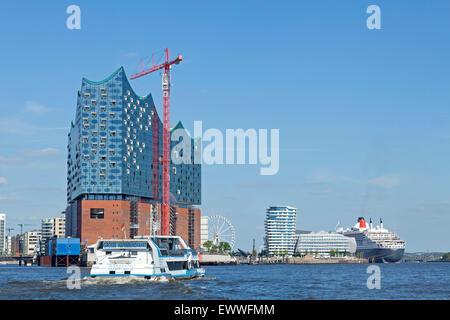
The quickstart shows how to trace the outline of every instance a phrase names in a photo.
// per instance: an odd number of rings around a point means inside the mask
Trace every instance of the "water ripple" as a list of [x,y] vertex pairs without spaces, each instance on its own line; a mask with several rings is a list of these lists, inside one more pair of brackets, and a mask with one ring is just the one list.
[[381,290],[369,290],[366,285],[368,275],[366,271],[367,265],[299,265],[211,266],[206,267],[207,277],[180,281],[176,280],[152,281],[136,277],[92,278],[88,277],[89,269],[82,267],[82,278],[80,282],[81,289],[68,289],[67,282],[68,275],[65,268],[0,266],[0,299],[176,299],[338,299],[450,299],[450,263],[404,263],[393,265],[379,265],[381,269]]

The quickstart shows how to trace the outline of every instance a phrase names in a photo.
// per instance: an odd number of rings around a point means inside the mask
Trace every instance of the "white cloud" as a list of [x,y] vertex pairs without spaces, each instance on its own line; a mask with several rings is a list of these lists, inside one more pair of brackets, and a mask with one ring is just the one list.
[[45,131],[69,131],[70,128],[68,127],[50,127],[48,128],[39,128],[40,130]]
[[26,122],[21,120],[14,116],[10,116],[12,117],[2,117],[0,120],[0,131],[9,134],[15,134],[13,135],[22,134],[35,134],[36,132],[36,128]]
[[333,190],[329,189],[326,189],[322,190],[317,190],[309,191],[310,194],[317,195],[324,195],[329,194],[333,192]]
[[0,194],[0,202],[5,202],[16,201],[19,199],[13,195]]
[[58,149],[52,148],[43,148],[45,149],[37,150],[33,150],[23,151],[22,154],[26,156],[33,157],[41,157],[57,155],[61,154],[61,153]]
[[0,185],[1,185],[4,184],[2,185],[7,184],[7,181],[5,177],[0,177]]
[[350,182],[362,184],[368,184],[380,187],[387,188],[392,188],[398,186],[400,183],[400,179],[397,177],[393,175],[385,174],[387,175],[382,175],[374,178],[368,179],[361,179],[344,176],[335,177],[337,178],[337,179]]
[[392,188],[397,186],[400,184],[400,180],[396,177],[388,175],[384,175],[382,176],[381,176],[371,179],[368,180],[367,183],[381,187],[386,188]]
[[413,210],[422,214],[425,214],[438,216],[442,214],[449,214],[450,212],[450,201],[439,201],[441,202],[422,203],[416,206]]
[[281,148],[280,151],[295,152],[325,152],[328,150],[324,148]]
[[238,183],[238,187],[246,188],[250,188],[261,187],[268,186],[267,184],[257,181],[250,181],[246,182]]
[[23,163],[25,160],[22,158],[7,158],[0,156],[0,165],[3,164],[7,165],[8,164],[16,164]]
[[23,135],[32,135],[39,134],[46,131],[67,131],[71,128],[67,127],[38,127],[27,122],[22,120],[16,116],[11,116],[9,117],[2,117],[0,120],[0,132],[5,132],[3,133],[18,135],[16,134]]
[[49,111],[51,111],[50,110],[41,104],[36,102],[31,101],[27,101],[25,104],[25,110],[36,113],[45,113]]

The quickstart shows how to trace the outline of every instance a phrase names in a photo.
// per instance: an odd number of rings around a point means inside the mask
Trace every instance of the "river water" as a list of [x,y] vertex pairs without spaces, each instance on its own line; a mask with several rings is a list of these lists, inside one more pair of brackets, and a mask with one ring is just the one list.
[[368,290],[367,279],[372,275],[366,272],[370,264],[308,265],[258,265],[206,266],[206,277],[201,279],[158,282],[130,278],[110,279],[91,279],[87,277],[89,268],[81,268],[80,289],[68,289],[66,280],[70,275],[65,268],[10,266],[0,265],[0,299],[172,299],[371,299],[450,299],[450,263],[430,263],[377,264],[380,268],[380,289]]

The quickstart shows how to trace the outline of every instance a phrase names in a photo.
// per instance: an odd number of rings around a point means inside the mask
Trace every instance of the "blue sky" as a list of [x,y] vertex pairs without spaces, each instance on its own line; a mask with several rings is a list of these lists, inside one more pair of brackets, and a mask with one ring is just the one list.
[[[339,219],[344,226],[352,226],[358,216],[384,218],[385,225],[407,241],[407,251],[449,250],[450,198],[450,83],[447,78],[450,73],[450,3],[446,1],[376,1],[175,1],[170,3],[151,1],[114,2],[110,1],[46,1],[4,2],[0,4],[1,65],[0,82],[2,97],[0,101],[0,212],[7,213],[7,223],[18,231],[17,223],[36,224],[26,229],[38,227],[41,218],[59,215],[66,205],[66,148],[68,128],[75,115],[76,95],[83,77],[93,80],[102,80],[122,65],[129,76],[138,70],[139,60],[168,46],[173,54],[182,53],[185,60],[172,72],[171,117],[173,123],[179,120],[192,131],[194,120],[203,120],[203,129],[252,128],[280,128],[280,170],[276,176],[260,176],[258,166],[202,166],[203,215],[216,214],[227,216],[235,226],[237,247],[250,249],[254,237],[258,246],[262,244],[265,209],[272,204],[287,204],[298,208],[297,225],[299,229],[319,231],[333,229]],[[160,76],[154,75],[131,82],[140,96],[151,92],[160,111],[162,100]],[[68,30],[66,9],[71,3],[81,7],[81,30]],[[371,3],[381,7],[381,30],[368,30],[366,9]]]

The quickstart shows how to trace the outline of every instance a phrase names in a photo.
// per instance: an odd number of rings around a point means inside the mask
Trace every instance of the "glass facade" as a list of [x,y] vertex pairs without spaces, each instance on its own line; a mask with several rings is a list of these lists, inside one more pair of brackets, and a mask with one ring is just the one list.
[[296,239],[295,231],[296,227],[296,208],[285,206],[271,206],[266,210],[265,229],[265,238],[266,250],[269,256],[278,255],[285,255],[292,256],[294,252],[294,248]]
[[[163,127],[158,115],[151,94],[141,98],[132,89],[122,67],[103,81],[95,82],[83,78],[77,101],[76,117],[72,125],[68,136],[67,183],[67,199],[69,203],[76,199],[115,200],[137,197],[161,201],[162,189],[162,165],[160,161],[158,171],[159,177],[153,176],[153,133],[158,133],[158,158],[162,157]],[[171,199],[175,202],[190,204],[201,204],[201,167],[192,163],[171,166]],[[153,195],[152,182],[154,178],[158,179],[158,195]],[[158,125],[157,130],[152,130],[153,125]],[[183,127],[180,122],[177,127]]]
[[[194,164],[194,154],[201,151],[201,146],[198,140],[192,139],[184,128],[180,121],[176,126],[171,129],[171,135],[178,130],[183,130],[184,134],[180,137],[176,136],[176,137],[171,136],[171,140],[176,140],[171,142],[171,156],[172,160],[182,157],[184,152],[189,148],[190,150],[190,159],[188,163],[176,163],[172,162],[171,167],[170,190],[175,199],[178,204],[200,204],[201,198],[201,164]],[[183,145],[183,150],[178,151],[177,145]],[[184,143],[183,139],[188,139],[189,143],[185,144]]]
[[354,254],[356,250],[356,243],[353,238],[347,237],[337,233],[330,233],[322,231],[317,233],[299,234],[297,236],[297,240],[295,248],[295,252],[303,253],[307,252],[313,255],[317,255],[326,257],[330,256],[330,251],[339,252],[340,254],[345,253]]

